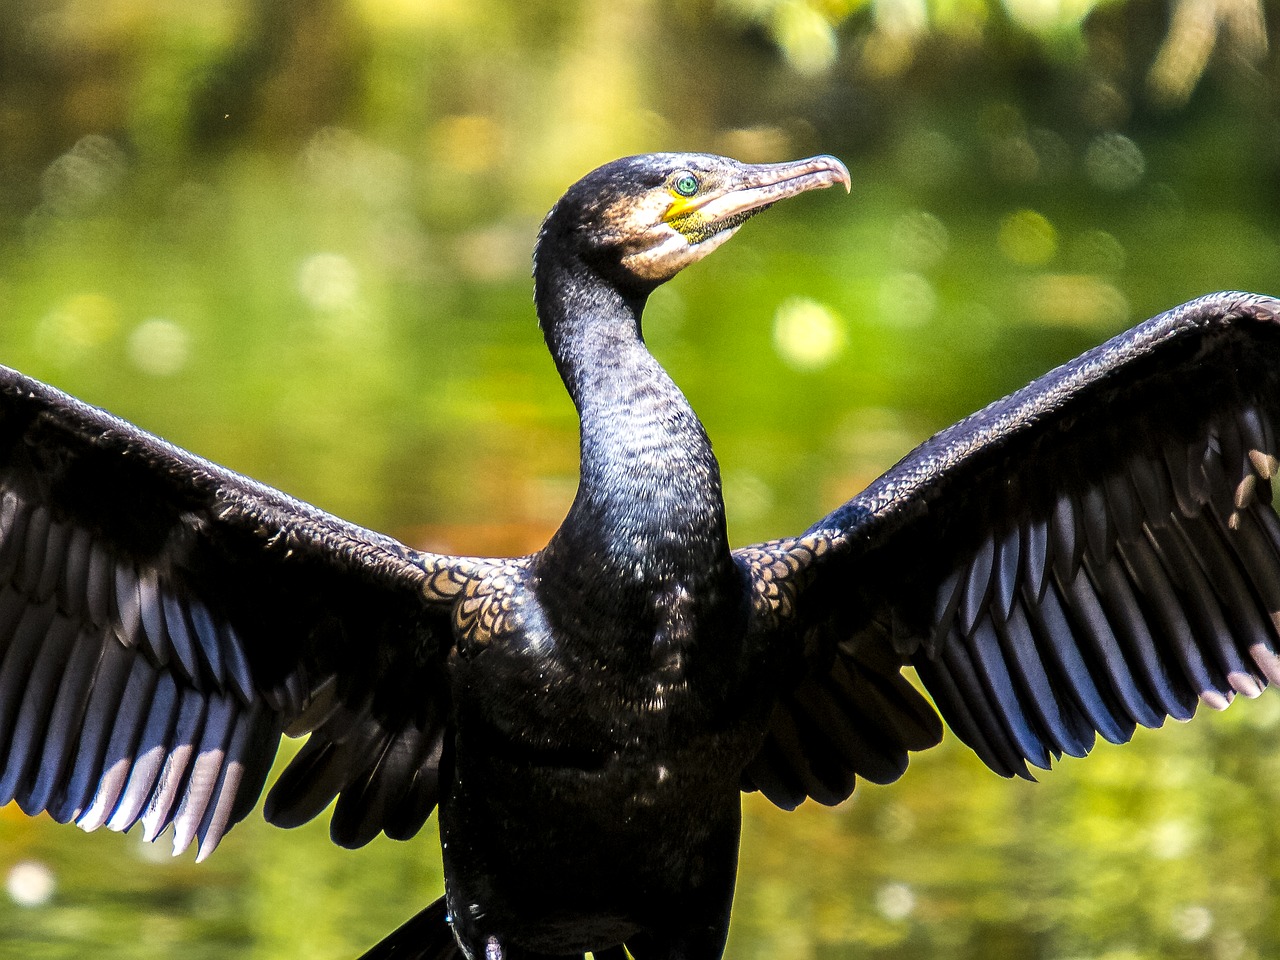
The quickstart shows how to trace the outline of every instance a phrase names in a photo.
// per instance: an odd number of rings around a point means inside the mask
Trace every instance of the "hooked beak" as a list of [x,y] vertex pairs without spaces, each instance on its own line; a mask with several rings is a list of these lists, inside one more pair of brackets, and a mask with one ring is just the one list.
[[635,277],[653,283],[663,283],[689,264],[699,260],[728,240],[750,217],[780,201],[803,192],[842,183],[849,191],[851,180],[847,168],[836,158],[823,155],[793,162],[749,165],[721,158],[707,172],[707,187],[690,197],[671,196],[675,191],[653,190],[654,201],[667,203],[648,225],[631,233],[630,248],[622,253],[622,266]]
[[741,222],[751,215],[773,204],[806,191],[824,188],[841,183],[849,193],[851,186],[850,174],[844,164],[833,156],[823,155],[801,160],[782,163],[743,165],[738,175],[725,182],[723,189],[674,204],[664,217],[668,222],[696,214],[710,224]]

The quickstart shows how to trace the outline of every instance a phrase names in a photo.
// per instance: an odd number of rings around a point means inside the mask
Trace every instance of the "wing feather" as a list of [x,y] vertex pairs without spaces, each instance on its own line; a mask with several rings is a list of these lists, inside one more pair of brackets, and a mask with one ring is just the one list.
[[32,700],[39,692],[30,689],[30,676],[38,666],[47,670],[52,658],[44,656],[46,636],[51,639],[50,648],[56,649],[66,638],[65,631],[49,630],[54,621],[52,604],[46,603],[24,611],[1,668],[6,672],[0,678],[0,707],[6,708],[0,719],[0,745],[5,757],[4,771],[0,778],[0,805],[12,802],[31,756],[31,741],[36,725],[32,715]]
[[406,839],[414,835],[421,829],[437,802],[440,794],[440,763],[444,742],[444,733],[441,729],[432,737],[424,737],[417,742],[418,754],[407,761],[410,780],[407,788],[401,797],[388,812],[383,830],[391,839]]
[[145,799],[145,808],[140,804],[128,813],[128,823],[139,821],[143,824],[143,838],[148,842],[154,841],[171,821],[171,814],[187,779],[192,759],[204,729],[208,704],[204,697],[191,688],[183,691],[169,748],[165,752],[164,761],[153,789]]
[[126,831],[138,819],[153,790],[168,757],[173,749],[172,737],[181,709],[183,690],[172,672],[163,672],[158,675],[156,686],[149,701],[150,708],[130,760],[129,776],[105,823],[109,830]]
[[[1093,742],[1094,732],[1073,702],[1065,699],[1056,684],[1051,681],[1045,664],[1038,654],[1025,604],[1020,601],[1014,607],[1008,620],[995,623],[997,639],[1006,655],[1011,677],[1016,677],[1023,697],[1038,721],[1038,727],[1046,734],[1045,750],[1056,757],[1064,753],[1074,756],[1085,756]],[[1037,751],[1036,755],[1027,757],[1039,766],[1045,751]]]
[[174,822],[174,851],[180,852],[186,849],[195,839],[215,794],[225,758],[228,743],[235,726],[237,712],[233,700],[224,696],[215,696],[209,700],[208,713],[188,779]]
[[36,600],[42,599],[37,592],[43,567],[47,545],[52,539],[51,523],[49,511],[43,504],[36,504],[28,519],[24,539],[25,549],[20,548],[16,578],[16,584],[24,593]]
[[[789,617],[766,605],[760,628],[803,637],[806,662],[797,691],[849,651],[879,650],[914,668],[947,723],[991,768],[1005,775],[1025,775],[1025,762],[1046,767],[1054,756],[1087,754],[1097,733],[1118,744],[1131,738],[1137,725],[1159,727],[1167,716],[1187,720],[1200,702],[1224,709],[1238,692],[1253,697],[1280,675],[1280,519],[1273,508],[1271,482],[1280,463],[1280,301],[1243,294],[1218,294],[1178,307],[1096,348],[926,442],[859,495],[796,538],[743,551],[782,550],[801,562],[796,573],[769,588],[792,603]],[[808,769],[829,762],[834,742],[821,730],[795,740],[771,739],[771,768],[789,771],[788,788],[809,790]],[[834,641],[833,658],[820,652]]]
[[80,722],[74,757],[64,775],[58,777],[59,787],[48,809],[56,821],[65,823],[77,818],[89,804],[96,786],[102,778],[105,758],[115,719],[120,708],[135,657],[131,650],[118,643],[106,641],[89,693],[88,701]]
[[[259,747],[255,742],[255,729],[261,726],[261,706],[255,703],[246,710],[237,708],[235,722],[231,730],[212,797],[196,832],[198,848],[197,861],[205,860],[216,848],[226,831],[247,813],[237,815],[241,794],[246,783],[250,784],[249,793],[256,797],[261,790],[267,770],[262,767],[260,779],[253,774],[252,752]],[[274,733],[277,740],[280,734],[277,728]]]
[[137,754],[137,745],[161,676],[142,657],[134,655],[130,673],[123,693],[117,704],[117,709],[103,761],[101,774],[87,785],[92,794],[85,810],[76,815],[77,826],[89,833],[105,824],[110,817],[133,769]]
[[1014,764],[1016,772],[1026,775],[1025,766],[1018,770],[1022,757],[1043,768],[1048,768],[1049,754],[1042,734],[1038,732],[1034,711],[1027,709],[1024,688],[1015,683],[994,623],[1007,618],[986,616],[980,621],[974,634],[972,648],[969,652],[975,670],[981,678],[990,698],[996,701],[1000,715],[1005,718],[1008,730],[1021,756]]
[[[198,458],[12,370],[0,368],[0,800],[91,829],[127,830],[139,823],[148,841],[173,826],[176,852],[197,841],[202,859],[259,798],[285,727],[312,737],[285,781],[304,806],[272,805],[288,823],[316,814],[336,795],[347,809],[372,796],[380,801],[343,839],[363,843],[385,828],[405,837],[422,825],[438,798],[439,747],[448,710],[443,664],[452,644],[450,609],[453,599],[484,567],[481,561],[416,553],[387,537],[365,530]],[[341,676],[340,710],[309,711],[314,698]]]
[[34,772],[32,785],[21,804],[27,810],[44,810],[48,808],[69,764],[74,757],[76,740],[82,725],[92,686],[104,653],[104,645],[100,637],[81,632],[74,640],[62,676],[52,710],[45,724],[43,748]]

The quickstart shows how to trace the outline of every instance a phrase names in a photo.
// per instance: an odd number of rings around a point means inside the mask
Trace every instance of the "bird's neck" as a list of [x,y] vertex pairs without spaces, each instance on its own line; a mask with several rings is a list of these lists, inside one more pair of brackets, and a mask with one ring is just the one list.
[[704,429],[683,394],[646,348],[639,325],[645,294],[629,297],[581,262],[540,252],[535,275],[535,299],[546,340],[581,419],[581,473],[578,493],[566,519],[544,553],[543,562],[557,568],[557,576],[579,577],[633,594],[608,601],[645,603],[665,591],[717,594],[733,567],[727,542],[719,469]]

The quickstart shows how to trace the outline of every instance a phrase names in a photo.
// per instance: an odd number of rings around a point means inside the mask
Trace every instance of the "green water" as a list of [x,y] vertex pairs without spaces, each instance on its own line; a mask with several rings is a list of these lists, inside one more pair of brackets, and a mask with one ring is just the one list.
[[[646,317],[647,340],[703,416],[722,462],[735,544],[796,532],[846,498],[931,432],[1134,322],[1213,288],[1280,292],[1280,144],[1274,57],[1244,68],[1218,57],[1184,106],[1152,106],[1142,76],[1163,25],[1158,11],[1104,9],[1076,33],[1034,38],[992,20],[979,40],[940,28],[892,71],[872,56],[891,47],[856,15],[839,27],[834,65],[806,75],[722,4],[350,2],[260,4],[72,3],[14,3],[0,18],[0,358],[215,460],[421,547],[484,554],[535,550],[565,513],[576,481],[576,423],[533,322],[527,264],[540,216],[572,179],[609,157],[645,149],[717,149],[759,160],[830,151],[849,161],[855,189],[807,196],[753,221],[723,250],[656,294]],[[729,955],[740,960],[1265,958],[1280,955],[1278,700],[1271,696],[1068,763],[1033,785],[1000,781],[950,738],[890,787],[862,787],[844,807],[782,813],[748,796],[741,878]],[[330,845],[324,821],[287,833],[251,817],[200,867],[125,837],[82,833],[0,810],[0,871],[19,895],[0,896],[0,957],[352,957],[436,895],[441,885],[434,835],[347,852]],[[19,900],[51,878],[54,890],[31,907]]]

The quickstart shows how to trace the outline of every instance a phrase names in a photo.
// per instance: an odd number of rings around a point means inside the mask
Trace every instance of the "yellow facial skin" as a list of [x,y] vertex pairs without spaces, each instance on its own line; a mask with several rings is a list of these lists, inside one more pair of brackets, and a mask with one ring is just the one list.
[[700,212],[699,205],[696,201],[697,193],[692,197],[684,197],[673,189],[671,205],[663,215],[662,220],[688,239],[689,243],[697,243],[706,239],[713,231],[705,216]]

